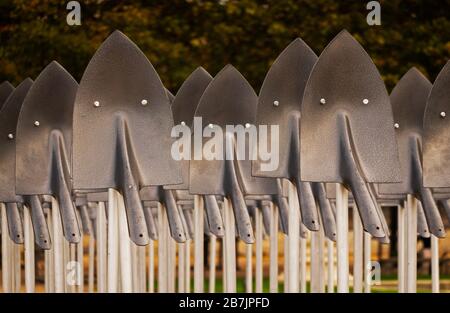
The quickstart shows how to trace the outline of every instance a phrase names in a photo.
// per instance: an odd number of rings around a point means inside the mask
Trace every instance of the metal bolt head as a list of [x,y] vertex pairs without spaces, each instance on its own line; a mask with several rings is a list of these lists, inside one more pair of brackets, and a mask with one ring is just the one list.
[[278,105],[279,107],[279,102],[280,101],[277,100],[273,101],[273,105],[277,107]]
[[369,100],[367,99],[363,99],[363,104],[368,104],[369,102]]
[[320,104],[324,105],[325,103],[326,105],[326,100],[323,98],[320,99]]
[[94,107],[99,107],[100,105],[99,101],[94,101]]
[[440,111],[440,116],[443,118],[447,117],[446,116],[446,112],[442,111],[441,113]]
[[148,101],[145,99],[144,98],[141,102],[141,104],[145,106],[146,105],[148,104]]
[[180,124],[183,126],[187,125],[186,124],[183,120]]
[[210,123],[208,126],[211,130],[214,126],[214,125]]
[[13,139],[14,137],[15,136],[11,133],[9,133],[8,136],[9,139]]
[[245,126],[245,128],[250,128],[251,124],[250,123],[246,123]]
[[38,127],[40,124],[40,122],[36,120],[34,123],[34,126]]
[[394,126],[394,128],[398,129],[399,128],[399,124],[397,123],[395,123]]

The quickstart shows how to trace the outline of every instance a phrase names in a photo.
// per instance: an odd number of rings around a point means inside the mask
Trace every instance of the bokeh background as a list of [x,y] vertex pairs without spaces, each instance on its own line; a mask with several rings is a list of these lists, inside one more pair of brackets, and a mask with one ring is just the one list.
[[66,22],[66,1],[50,0],[0,0],[0,81],[8,80],[16,84],[26,77],[35,78],[46,65],[54,59],[59,62],[79,81],[89,60],[104,39],[115,29],[121,30],[139,46],[156,68],[167,88],[175,92],[187,76],[198,66],[202,66],[214,75],[227,63],[232,63],[250,82],[257,92],[269,67],[279,53],[296,37],[301,37],[318,55],[335,35],[345,28],[361,43],[373,59],[384,79],[389,90],[410,67],[415,66],[432,81],[443,66],[450,58],[450,0],[380,0],[382,26],[369,26],[366,21],[368,1],[338,0],[181,0],[130,1],[81,0],[82,26],[69,26]]

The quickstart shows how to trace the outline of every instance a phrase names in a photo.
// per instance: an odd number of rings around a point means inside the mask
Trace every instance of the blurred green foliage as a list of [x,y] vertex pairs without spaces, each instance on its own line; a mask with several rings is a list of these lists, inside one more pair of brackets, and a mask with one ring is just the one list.
[[16,84],[27,76],[35,78],[46,65],[53,60],[58,61],[79,81],[89,60],[104,39],[115,29],[121,30],[139,46],[156,68],[164,84],[174,92],[188,75],[198,66],[202,66],[214,76],[226,63],[232,63],[250,82],[258,91],[269,67],[280,52],[296,37],[301,37],[318,54],[339,31],[345,28],[362,44],[374,61],[390,89],[410,67],[415,66],[432,81],[450,57],[450,0],[433,1],[429,0],[381,0],[381,26],[369,26],[366,21],[368,1],[333,0],[173,0],[135,1],[81,0],[82,26],[69,26],[66,22],[66,1],[50,0],[0,0],[0,81],[7,79]]

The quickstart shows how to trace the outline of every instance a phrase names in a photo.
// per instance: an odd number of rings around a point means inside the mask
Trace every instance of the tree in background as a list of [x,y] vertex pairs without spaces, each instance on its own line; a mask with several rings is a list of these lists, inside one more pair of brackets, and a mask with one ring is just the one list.
[[450,57],[450,0],[433,1],[425,0],[408,1],[392,0],[381,1],[381,26],[370,26],[366,23],[367,1],[295,0],[209,0],[174,0],[136,1],[80,0],[82,8],[82,26],[70,26],[66,24],[66,1],[54,0],[0,0],[0,81],[7,79],[16,84],[27,76],[35,78],[46,65],[53,60],[58,61],[79,80],[89,60],[104,39],[115,29],[121,30],[139,46],[155,67],[165,85],[172,91],[176,91],[186,77],[198,66],[202,66],[214,75],[227,63],[235,65],[258,91],[269,67],[279,53],[296,37],[300,37],[318,54],[337,33],[345,28],[364,46],[382,74],[389,89],[393,87],[397,81],[410,67],[415,66],[433,81],[440,70]]

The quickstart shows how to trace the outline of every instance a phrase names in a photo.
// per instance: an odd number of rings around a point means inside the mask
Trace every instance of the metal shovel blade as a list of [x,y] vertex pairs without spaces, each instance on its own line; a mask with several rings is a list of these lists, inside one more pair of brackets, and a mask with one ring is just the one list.
[[17,244],[22,244],[24,239],[23,229],[17,203],[23,200],[16,195],[16,189],[14,184],[16,173],[15,165],[16,161],[16,128],[20,110],[24,100],[29,90],[33,83],[31,79],[27,78],[13,91],[5,102],[0,112],[0,198],[0,202],[6,202],[7,219],[10,238]]
[[[178,91],[173,102],[171,107],[175,125],[180,125],[188,127],[192,129],[193,118],[200,99],[204,91],[212,79],[211,75],[201,67],[199,67],[186,79]],[[181,160],[180,163],[182,170],[182,178],[183,182],[181,184],[164,186],[167,189],[189,189],[189,160]]]
[[424,131],[423,138],[423,182],[425,187],[450,187],[450,125],[449,121],[450,115],[450,60],[443,68],[437,77],[434,83],[428,98],[424,116],[423,127]]
[[260,92],[257,113],[257,124],[272,127],[278,127],[279,131],[278,136],[272,137],[272,132],[268,130],[268,147],[278,146],[279,151],[277,156],[279,160],[277,168],[268,169],[260,154],[257,160],[253,161],[252,168],[252,173],[257,176],[270,177],[288,178],[296,185],[300,206],[301,217],[305,226],[312,231],[316,231],[319,227],[317,210],[310,183],[300,181],[300,114],[300,106],[308,77],[318,56],[299,38],[294,41],[280,54],[272,65],[267,74]]
[[[223,153],[218,155],[219,159],[215,159],[210,155],[211,151],[195,145],[193,153],[201,156],[199,160],[194,158],[190,163],[189,187],[190,193],[205,195],[221,195],[230,197],[232,203],[239,236],[245,243],[252,243],[254,239],[250,219],[241,188],[242,174],[239,170],[239,162],[249,162],[249,159],[238,161],[235,154],[233,159],[225,158],[225,151],[232,151],[235,147],[235,133],[226,133],[226,125],[239,125],[244,128],[246,124],[254,124],[257,101],[257,96],[245,78],[230,64],[221,70],[207,87],[200,100],[195,116],[203,118],[201,129],[195,131],[203,133],[203,129],[208,128],[214,133],[219,132],[217,144],[223,148]],[[215,138],[202,138],[203,146],[210,144]]]
[[394,116],[394,121],[399,151],[402,183],[392,184],[380,184],[379,189],[379,194],[403,194],[406,199],[406,194],[412,194],[422,201],[423,210],[430,232],[436,236],[441,237],[445,236],[444,226],[435,200],[432,195],[431,189],[423,187],[422,180],[422,143],[423,119],[427,98],[432,87],[431,82],[416,69],[412,68],[403,76],[394,89],[391,95],[391,100]]
[[139,189],[143,186],[174,184],[181,183],[181,171],[179,165],[171,156],[171,147],[173,140],[170,136],[173,123],[169,100],[159,77],[152,65],[138,47],[119,31],[115,31],[105,41],[93,56],[82,77],[75,101],[74,113],[73,160],[73,171],[74,189],[99,190],[114,188],[120,191],[124,197],[131,240],[140,246],[148,243],[148,237],[142,205],[139,196]]
[[9,96],[14,90],[15,89],[13,85],[7,81],[5,81],[0,84],[0,110],[6,100]]
[[[55,197],[59,203],[64,234],[65,238],[72,243],[77,243],[80,239],[80,231],[71,192],[70,165],[71,159],[72,123],[73,105],[78,85],[71,75],[60,65],[56,62],[51,62],[39,75],[27,96],[21,110],[17,130],[16,181],[16,190],[17,194],[37,197],[39,195],[50,195]],[[29,204],[32,210],[41,210],[41,208]],[[44,217],[39,211],[37,216]]]
[[384,217],[380,215],[375,198],[369,189],[368,182],[379,182],[384,183],[400,181],[399,161],[392,112],[388,95],[383,82],[373,62],[356,40],[347,31],[341,31],[323,51],[313,69],[307,83],[302,103],[301,144],[301,179],[305,181],[342,183],[350,188],[355,198],[365,230],[375,237],[385,237],[381,221]]

